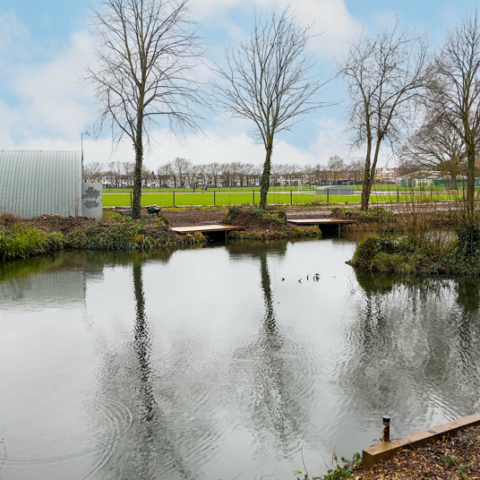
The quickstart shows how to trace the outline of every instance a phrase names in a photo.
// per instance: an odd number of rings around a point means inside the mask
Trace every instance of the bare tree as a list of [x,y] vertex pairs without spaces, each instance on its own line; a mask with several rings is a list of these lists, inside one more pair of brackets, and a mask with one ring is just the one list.
[[363,34],[352,42],[339,68],[339,72],[347,83],[350,97],[349,120],[353,136],[353,147],[366,147],[362,196],[362,210],[368,210],[370,194],[375,177],[375,172],[382,143],[394,145],[400,141],[411,117],[413,104],[421,93],[428,77],[427,58],[427,46],[421,38],[411,37],[399,29],[397,24],[391,31],[382,31],[372,38]]
[[217,162],[213,162],[207,165],[206,166],[206,171],[210,178],[210,182],[213,182],[214,187],[216,188],[217,186],[218,178],[222,169],[223,165]]
[[337,180],[338,176],[340,173],[345,171],[346,167],[345,163],[343,159],[337,155],[333,155],[335,156],[330,157],[328,163],[328,168],[331,173],[334,184]]
[[168,164],[161,165],[157,170],[157,176],[159,180],[160,185],[158,186],[167,186],[169,181],[171,177],[171,170],[169,164],[167,163]]
[[188,175],[187,174],[188,170],[193,166],[189,160],[178,157],[172,161],[172,167],[180,183],[180,187],[185,186],[186,179]]
[[227,67],[217,67],[217,73],[223,83],[215,85],[218,103],[234,117],[252,120],[256,127],[254,134],[264,145],[266,153],[261,182],[261,193],[260,208],[265,209],[270,182],[271,164],[275,135],[286,130],[291,130],[301,117],[325,105],[318,101],[317,97],[324,83],[311,74],[313,62],[306,52],[306,46],[310,36],[309,27],[301,27],[287,9],[280,13],[274,10],[268,15],[255,15],[253,30],[245,42],[240,44],[236,49],[229,48],[226,55]]
[[435,75],[430,87],[432,101],[429,106],[436,111],[437,115],[450,125],[460,137],[464,145],[467,162],[467,210],[473,220],[474,206],[475,168],[475,157],[480,144],[480,28],[477,11],[475,14],[466,17],[454,30],[448,34],[444,45],[435,62]]
[[360,159],[355,159],[357,160],[352,160],[349,166],[349,170],[350,170],[353,181],[354,186],[358,180],[362,178],[362,174],[364,171],[364,164],[362,160]]
[[251,185],[251,179],[254,174],[255,165],[248,163],[246,164],[244,164],[244,172],[246,180],[246,185],[247,187]]
[[112,185],[118,188],[121,184],[122,176],[122,166],[120,162],[116,161],[112,161],[108,163],[108,172],[107,172],[110,177]]
[[425,121],[422,125],[409,139],[408,143],[401,149],[400,155],[404,163],[410,161],[410,167],[417,166],[441,172],[442,176],[451,176],[451,187],[457,189],[457,176],[462,172],[466,154],[463,141],[458,133],[458,129],[452,127],[450,123],[445,121],[440,118],[432,117]]
[[123,162],[123,170],[126,181],[129,186],[133,185],[133,184],[135,165],[133,162]]
[[97,161],[93,161],[85,165],[85,178],[92,182],[101,182],[102,180],[102,175],[104,167],[103,164]]
[[97,126],[97,132],[108,126],[114,139],[120,141],[125,134],[132,141],[135,152],[135,165],[132,213],[133,218],[140,218],[142,186],[142,172],[144,149],[144,139],[148,140],[150,126],[165,121],[172,132],[180,132],[186,128],[197,128],[199,116],[196,107],[202,104],[198,84],[194,79],[193,71],[202,52],[194,26],[189,19],[188,0],[99,0],[100,9],[94,9],[94,31],[99,41],[97,51],[97,67],[89,68],[87,79],[95,85],[97,101],[101,107],[101,114]]

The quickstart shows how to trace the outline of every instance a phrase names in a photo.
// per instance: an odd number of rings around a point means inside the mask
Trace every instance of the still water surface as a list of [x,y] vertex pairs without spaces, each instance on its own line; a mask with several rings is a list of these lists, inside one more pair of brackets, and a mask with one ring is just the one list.
[[[58,256],[0,265],[0,476],[1,480],[151,479],[234,480],[266,478],[293,480],[293,471],[307,466],[311,476],[324,473],[334,451],[349,456],[380,437],[382,414],[391,414],[394,437],[457,418],[474,408],[480,361],[479,281],[475,280],[408,280],[357,273],[344,263],[352,254],[353,244],[339,238],[295,243],[239,244],[142,256],[69,251]],[[319,282],[311,280],[318,271]]]

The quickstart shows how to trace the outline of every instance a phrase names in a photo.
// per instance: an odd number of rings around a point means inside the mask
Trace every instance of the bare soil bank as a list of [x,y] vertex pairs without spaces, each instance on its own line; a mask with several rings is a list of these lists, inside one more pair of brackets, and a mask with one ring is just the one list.
[[[180,208],[174,208],[172,209],[162,209],[164,217],[168,219],[171,226],[197,226],[220,223],[229,211],[225,208],[212,209],[192,208],[188,209]],[[80,228],[83,228],[93,221],[82,217],[61,217],[57,216],[43,215],[30,220],[23,220],[21,224],[32,226],[38,229],[49,233],[54,232],[60,232],[64,234],[70,233]],[[304,208],[298,207],[288,208],[286,211],[288,218],[316,218],[329,217],[332,209],[320,206]],[[122,218],[116,215],[103,217],[100,222],[107,224],[116,223]],[[121,209],[108,209],[107,212],[113,212]],[[252,226],[239,224],[250,230]],[[149,216],[146,212],[142,210],[142,216]],[[261,225],[255,225],[256,229],[261,228]],[[155,221],[153,216],[152,221]]]

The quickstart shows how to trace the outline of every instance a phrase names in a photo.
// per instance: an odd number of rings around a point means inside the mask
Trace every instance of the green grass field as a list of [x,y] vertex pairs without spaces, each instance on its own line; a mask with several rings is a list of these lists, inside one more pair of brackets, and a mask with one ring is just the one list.
[[[151,193],[147,191],[142,194],[142,206],[154,204],[161,206],[208,206],[219,205],[258,204],[260,200],[260,194],[256,192],[254,197],[253,192],[223,192],[191,193],[175,192],[175,204],[172,193]],[[461,199],[461,194],[457,196],[433,193],[397,196],[396,191],[388,195],[372,195],[370,201],[372,205],[384,203],[409,202],[413,199],[415,202],[457,200]],[[293,192],[283,193],[274,191],[268,194],[268,204],[327,204],[327,195],[321,195]],[[122,206],[130,206],[130,193],[103,193],[103,206],[107,207]],[[329,195],[329,204],[360,203],[361,199],[360,195],[344,196]]]
[[[372,189],[372,192],[381,192],[386,191],[396,195],[397,190],[401,193],[407,194],[411,192],[421,192],[429,195],[431,191],[430,187],[403,187],[396,185],[375,184]],[[259,192],[261,187],[224,187],[218,188],[212,187],[205,193],[210,194],[214,191],[224,193],[243,193],[250,194],[254,191]],[[172,193],[174,189],[176,193],[193,193],[193,188],[145,188],[143,193]],[[283,192],[290,195],[290,191],[298,192],[298,186],[270,186],[270,192]],[[132,192],[132,188],[109,188],[104,191],[106,193],[128,193]],[[310,192],[314,193],[317,187],[313,186],[301,185],[301,192]],[[442,192],[446,189],[443,187],[433,187],[433,193],[438,192]],[[353,185],[354,191],[361,191],[363,187],[362,185]],[[196,193],[202,194],[201,188],[196,188]],[[461,188],[458,189],[461,193]]]

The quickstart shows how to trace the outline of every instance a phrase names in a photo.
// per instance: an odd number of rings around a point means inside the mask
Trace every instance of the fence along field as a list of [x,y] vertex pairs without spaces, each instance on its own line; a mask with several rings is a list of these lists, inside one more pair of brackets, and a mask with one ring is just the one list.
[[[213,206],[249,204],[257,204],[260,199],[260,192],[254,191],[234,192],[225,191],[189,192],[173,191],[158,193],[145,191],[142,195],[142,207],[154,204],[161,206]],[[280,205],[301,204],[360,204],[361,200],[360,195],[318,195],[312,192],[292,190],[287,192],[271,191],[268,196],[268,203]],[[400,190],[386,194],[379,194],[379,192],[372,192],[371,199],[372,205],[390,203],[408,203],[457,201],[463,199],[463,192],[453,193],[440,193],[432,189],[427,191],[400,192]],[[104,193],[103,202],[104,207],[125,207],[130,206],[130,192],[125,193]]]

